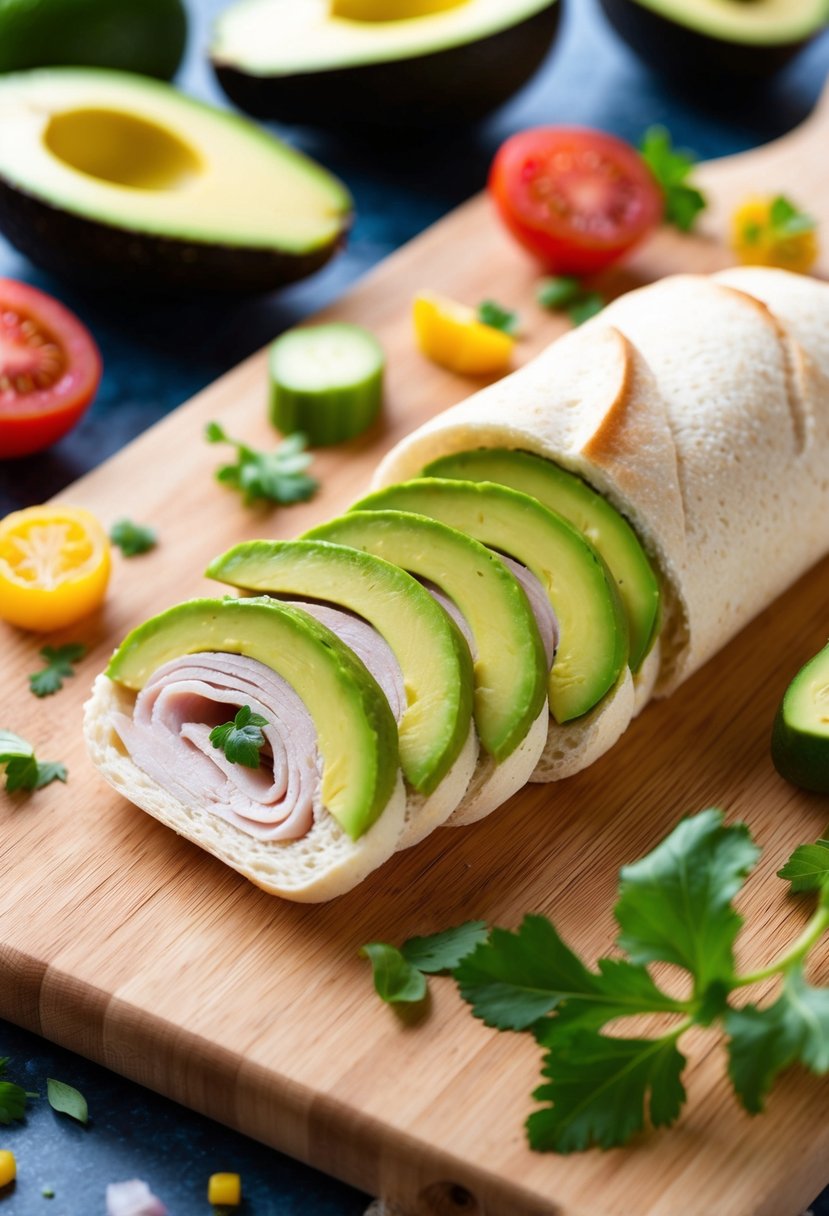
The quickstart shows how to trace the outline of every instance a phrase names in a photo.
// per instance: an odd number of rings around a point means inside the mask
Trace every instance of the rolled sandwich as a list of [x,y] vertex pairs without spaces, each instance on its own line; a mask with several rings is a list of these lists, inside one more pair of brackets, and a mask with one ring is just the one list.
[[[494,482],[528,495],[567,519],[593,547],[619,592],[620,570],[634,571],[637,604],[620,596],[631,655],[615,683],[578,715],[554,711],[547,742],[534,779],[553,780],[579,770],[605,752],[651,695],[668,695],[829,549],[829,285],[780,271],[741,269],[714,276],[676,276],[621,297],[590,322],[552,345],[529,365],[433,419],[395,447],[381,463],[373,483],[380,492],[357,507],[411,505],[417,479],[436,481],[441,519],[452,479],[487,496]],[[602,499],[625,527],[615,530],[608,550],[605,522],[579,513],[584,496]],[[604,620],[593,624],[594,644],[609,655],[613,648]],[[619,549],[624,528],[640,549],[646,564]],[[550,686],[574,625],[560,615],[561,643]],[[653,607],[653,575],[659,584],[652,634],[647,634],[647,614]],[[558,471],[565,475],[565,490],[548,487]]]
[[399,767],[397,729],[389,702],[397,696],[393,659],[375,652],[372,659],[385,691],[347,644],[307,612],[267,600],[191,600],[147,621],[127,637],[95,684],[85,708],[84,731],[92,759],[113,788],[169,827],[220,858],[266,891],[301,902],[323,901],[348,891],[394,852],[406,828],[407,800]]

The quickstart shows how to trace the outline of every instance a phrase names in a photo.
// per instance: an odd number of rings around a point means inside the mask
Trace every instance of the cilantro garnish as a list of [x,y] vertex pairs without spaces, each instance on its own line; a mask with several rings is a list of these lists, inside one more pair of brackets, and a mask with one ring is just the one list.
[[388,1003],[395,1004],[399,1003],[412,1004],[420,1002],[426,996],[427,982],[423,973],[407,961],[402,951],[387,943],[375,942],[364,945],[360,953],[370,961],[375,989],[380,998]]
[[519,330],[520,318],[518,313],[503,307],[493,300],[485,300],[478,306],[477,315],[479,321],[488,326],[499,330],[511,336],[516,336]]
[[542,279],[538,284],[536,291],[536,299],[540,306],[551,311],[565,311],[575,327],[581,325],[604,308],[605,301],[599,292],[586,288],[578,279],[571,276],[553,276]]
[[5,766],[5,789],[11,793],[19,790],[30,791],[42,788],[55,780],[66,781],[67,771],[66,766],[59,762],[38,762],[31,744],[19,736],[7,730],[0,730],[0,766]]
[[253,769],[258,769],[260,765],[260,752],[266,741],[260,728],[268,724],[268,719],[252,711],[246,704],[238,710],[233,721],[217,726],[210,732],[209,739],[214,747],[223,751],[228,761]]
[[645,132],[640,149],[643,158],[663,192],[665,206],[664,221],[684,232],[691,231],[700,212],[706,208],[707,202],[705,195],[688,181],[696,163],[696,157],[688,151],[674,148],[669,132],[663,126],[652,126]]
[[65,1114],[78,1122],[88,1124],[88,1107],[86,1099],[77,1089],[69,1084],[53,1078],[47,1078],[47,1098],[50,1105],[56,1112]]
[[816,219],[801,210],[785,196],[779,195],[773,199],[770,208],[769,217],[773,236],[780,239],[784,239],[814,231],[817,226]]
[[[24,1118],[27,1098],[39,1096],[35,1093],[32,1093],[13,1083],[5,1080],[0,1080],[0,1125],[9,1126],[12,1122]],[[0,1078],[4,1074],[9,1057],[0,1058]]]
[[54,694],[63,687],[63,680],[74,675],[74,666],[86,653],[86,645],[79,643],[70,643],[57,647],[45,646],[39,652],[45,663],[45,668],[29,676],[30,689],[38,698]]
[[146,553],[155,547],[157,543],[157,534],[155,530],[148,526],[137,524],[128,519],[121,519],[112,526],[109,536],[111,542],[120,549],[124,557],[128,558]]
[[[678,1042],[690,1027],[715,1026],[727,1036],[728,1074],[736,1097],[750,1114],[760,1112],[777,1074],[796,1063],[818,1074],[829,1073],[829,990],[806,982],[803,963],[829,928],[829,840],[799,847],[780,873],[797,890],[818,890],[818,908],[793,946],[768,966],[748,974],[735,974],[734,951],[742,920],[732,903],[760,855],[745,825],[725,826],[721,811],[709,809],[683,821],[651,854],[621,870],[619,895],[614,911],[619,928],[618,955],[586,966],[544,916],[527,916],[515,931],[473,923],[431,938],[412,939],[400,949],[376,942],[370,947],[377,991],[387,1001],[423,999],[430,959],[450,970],[473,1014],[496,1030],[530,1031],[544,1050],[541,1085],[532,1096],[542,1105],[526,1121],[531,1148],[562,1153],[623,1145],[647,1126],[670,1126],[678,1117],[687,1098],[681,1077],[686,1063]],[[679,996],[662,988],[648,969],[653,962],[668,962],[683,970],[689,978],[688,993]],[[783,984],[774,1002],[763,1004],[731,1003],[735,992],[780,975]],[[625,1037],[623,1019],[644,1014],[658,1015],[665,1027],[651,1037]],[[377,959],[385,968],[379,983]],[[603,1033],[612,1021],[613,1034]]]
[[267,500],[286,505],[309,500],[319,488],[319,483],[304,472],[311,464],[312,457],[305,451],[306,441],[303,435],[296,433],[284,438],[272,452],[259,452],[245,444],[230,437],[217,422],[209,422],[204,435],[209,443],[228,443],[236,448],[237,458],[236,463],[220,466],[215,475],[217,480],[241,492],[246,506],[260,500]]

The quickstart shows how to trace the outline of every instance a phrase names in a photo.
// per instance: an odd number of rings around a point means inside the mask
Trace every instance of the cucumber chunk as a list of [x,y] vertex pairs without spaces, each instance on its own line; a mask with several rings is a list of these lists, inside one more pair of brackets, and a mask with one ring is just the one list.
[[789,685],[777,714],[772,733],[772,760],[779,773],[786,779],[804,789],[820,793],[829,793],[829,644],[805,665]]

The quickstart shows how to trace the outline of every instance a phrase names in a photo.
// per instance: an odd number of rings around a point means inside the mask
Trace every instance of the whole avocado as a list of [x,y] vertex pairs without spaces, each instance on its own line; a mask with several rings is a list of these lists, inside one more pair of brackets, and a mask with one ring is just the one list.
[[187,34],[187,19],[182,0],[0,0],[0,73],[50,66],[96,66],[129,71],[168,80],[176,74],[184,52]]

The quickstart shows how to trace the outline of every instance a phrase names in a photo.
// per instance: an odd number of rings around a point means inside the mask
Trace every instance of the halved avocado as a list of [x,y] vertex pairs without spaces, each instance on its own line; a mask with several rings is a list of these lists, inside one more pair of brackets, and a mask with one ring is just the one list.
[[302,611],[268,600],[235,600],[227,598],[190,600],[155,616],[131,632],[114,653],[106,671],[110,679],[138,692],[157,669],[177,657],[202,651],[244,654],[272,668],[292,686],[308,708],[316,728],[323,765],[322,802],[351,838],[357,839],[377,820],[393,793],[398,767],[397,729],[384,694],[361,662],[333,633]]
[[628,523],[606,500],[579,477],[536,455],[503,449],[478,449],[441,458],[426,466],[424,476],[494,482],[509,486],[531,496],[572,523],[593,545],[612,573],[627,615],[630,635],[629,668],[636,673],[658,636],[660,619],[660,591],[656,575],[634,531]]
[[56,274],[98,287],[214,291],[254,291],[271,289],[307,275],[324,264],[342,243],[351,217],[351,200],[345,188],[324,169],[247,121],[190,99],[165,84],[133,74],[90,69],[59,68],[0,76],[0,231],[27,256]]
[[408,704],[399,727],[401,768],[412,786],[420,793],[431,794],[456,761],[468,737],[472,716],[473,686],[472,660],[465,640],[447,614],[415,579],[395,565],[349,547],[320,541],[305,540],[290,542],[255,541],[240,544],[213,560],[206,575],[244,590],[302,597],[330,602],[362,616],[385,638],[401,667]]
[[533,573],[545,589],[556,614],[560,629],[560,641],[548,683],[550,710],[559,724],[579,717],[594,707],[616,682],[625,665],[628,653],[628,630],[625,616],[612,577],[596,551],[574,527],[530,496],[494,483],[423,478],[382,489],[354,504],[354,510],[400,510],[433,517],[516,559]]
[[782,68],[829,23],[829,0],[601,0],[603,9],[618,32],[651,68],[676,80],[709,85],[726,85],[752,78],[765,78]]
[[427,127],[476,121],[504,102],[529,80],[543,61],[556,35],[560,14],[559,0],[245,0],[224,11],[216,24],[210,54],[219,82],[232,100],[246,111],[261,117],[328,127]]
[[799,671],[787,689],[775,719],[772,735],[772,759],[777,770],[784,778],[806,790],[829,795],[829,644]]
[[399,511],[354,511],[307,532],[305,538],[327,540],[374,554],[437,586],[455,603],[470,627],[477,652],[474,665],[476,730],[483,748],[500,763],[521,744],[541,711],[546,697],[547,667],[542,640],[526,594],[502,561],[489,549],[462,532],[427,517]]

